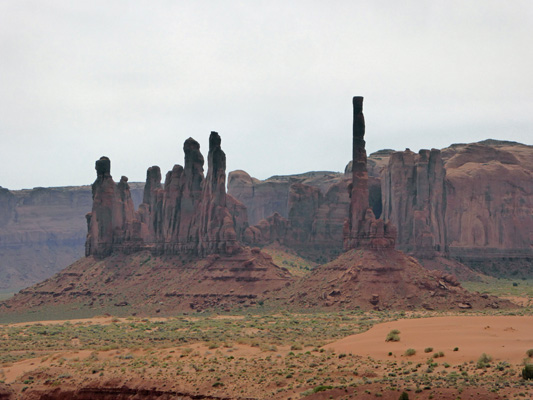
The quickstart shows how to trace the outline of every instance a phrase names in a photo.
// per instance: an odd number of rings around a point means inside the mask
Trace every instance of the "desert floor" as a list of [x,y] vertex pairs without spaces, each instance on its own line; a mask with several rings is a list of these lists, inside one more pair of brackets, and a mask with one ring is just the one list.
[[[83,320],[37,322],[0,325],[0,391],[11,392],[13,398],[37,399],[44,394],[62,393],[63,398],[100,398],[128,394],[140,399],[203,398],[230,398],[285,399],[316,398],[398,399],[404,390],[411,399],[490,399],[533,398],[533,381],[522,380],[521,369],[531,360],[526,353],[533,345],[533,317],[526,315],[490,315],[392,314],[373,312],[338,313],[207,316],[187,316],[151,319],[106,317]],[[386,341],[387,334],[397,329],[399,341]],[[415,354],[407,355],[407,349],[413,349]],[[86,397],[80,397],[80,387]],[[484,352],[488,356],[480,360]]]

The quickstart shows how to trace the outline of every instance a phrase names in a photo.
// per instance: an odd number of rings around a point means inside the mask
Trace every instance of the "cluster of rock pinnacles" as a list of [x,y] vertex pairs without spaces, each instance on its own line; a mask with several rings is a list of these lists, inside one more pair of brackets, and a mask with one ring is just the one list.
[[[226,157],[221,148],[221,139],[218,133],[212,131],[209,140],[208,167],[207,174],[204,178],[204,162],[199,143],[190,137],[184,142],[185,166],[176,165],[168,172],[162,186],[160,167],[154,166],[148,169],[142,205],[135,211],[126,177],[122,176],[117,185],[110,176],[110,160],[103,156],[96,162],[97,180],[92,184],[93,200],[92,212],[87,214],[88,232],[86,243],[86,256],[106,257],[114,252],[131,253],[147,249],[157,254],[183,254],[202,257],[211,254],[224,254],[229,255],[239,252],[242,244],[265,244],[265,230],[255,226],[249,227],[245,206],[226,192]],[[376,219],[369,205],[367,162],[364,137],[365,125],[362,109],[363,97],[354,97],[353,152],[352,183],[348,186],[350,197],[349,208],[346,212],[343,233],[345,250],[361,247],[371,249],[395,248],[396,228],[380,219]],[[296,227],[278,214],[273,214],[268,223],[269,240],[293,237],[292,244],[300,244]]]

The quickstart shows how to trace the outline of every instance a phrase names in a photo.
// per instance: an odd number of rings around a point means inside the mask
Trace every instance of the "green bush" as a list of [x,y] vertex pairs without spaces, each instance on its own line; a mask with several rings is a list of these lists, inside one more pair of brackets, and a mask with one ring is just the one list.
[[333,388],[333,386],[325,385],[320,385],[312,389],[313,393],[317,393],[323,391],[329,390]]
[[528,380],[529,380],[533,379],[533,364],[526,364],[522,371],[522,375],[523,379]]
[[530,349],[526,351],[527,356],[531,358],[532,356],[533,358],[533,349]]
[[409,398],[408,393],[404,391],[404,393],[403,391],[399,398],[399,400],[409,400]]
[[416,354],[416,350],[411,348],[410,348],[406,350],[405,353],[406,356],[411,356]]
[[428,347],[424,349],[425,354],[426,353],[429,353],[433,351],[433,348],[432,347]]
[[483,353],[479,358],[476,365],[477,365],[477,368],[482,368],[487,367],[492,360],[492,356],[488,355],[485,353]]
[[392,341],[395,342],[400,341],[400,336],[399,338],[400,331],[396,329],[392,329],[388,334],[385,340],[386,340],[386,342]]

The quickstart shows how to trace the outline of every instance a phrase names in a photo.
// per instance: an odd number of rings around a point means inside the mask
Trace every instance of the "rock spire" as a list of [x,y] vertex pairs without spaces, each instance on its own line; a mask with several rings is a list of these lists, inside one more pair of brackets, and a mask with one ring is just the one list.
[[[208,159],[208,172],[205,178],[203,172],[204,159],[200,151],[200,144],[191,137],[184,142],[185,166],[176,165],[166,174],[164,185],[161,184],[161,172],[158,166],[148,168],[143,200],[137,212],[134,211],[127,183],[127,178],[123,177],[118,185],[112,180],[110,173],[110,161],[106,156],[96,162],[97,178],[93,186],[93,211],[87,215],[88,233],[86,244],[86,255],[104,257],[114,252],[130,252],[147,249],[157,254],[183,254],[189,256],[204,256],[212,254],[233,254],[241,250],[237,242],[234,219],[227,206],[225,184],[226,157],[221,148],[221,139],[217,132],[211,132]],[[239,203],[233,199],[231,205],[233,209],[239,209]]]
[[369,197],[367,163],[367,159],[364,136],[365,134],[365,122],[363,112],[363,97],[357,96],[353,98],[353,151],[352,174],[352,184],[349,190],[351,195],[349,212],[349,216],[345,223],[344,230],[344,249],[348,250],[361,247],[372,249],[376,249],[394,248],[396,235],[396,229],[392,224],[386,223],[380,219],[376,219],[373,211],[369,206]]

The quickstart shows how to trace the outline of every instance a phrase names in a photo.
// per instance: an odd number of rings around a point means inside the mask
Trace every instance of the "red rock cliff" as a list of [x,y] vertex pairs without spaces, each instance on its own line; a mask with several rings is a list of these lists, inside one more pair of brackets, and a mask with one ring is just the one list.
[[398,227],[397,242],[397,247],[401,250],[413,253],[419,256],[429,258],[439,254],[444,254],[447,245],[445,219],[446,204],[445,177],[446,173],[440,150],[422,150],[417,154],[407,150],[403,152],[396,152],[391,155],[387,166],[382,171],[383,218]]
[[455,145],[442,151],[445,160],[447,193],[446,226],[450,255],[467,262],[471,261],[487,268],[497,260],[508,264],[514,260],[520,264],[516,268],[525,268],[528,264],[530,272],[533,255],[533,147],[511,142],[489,140],[483,142],[465,145]]

